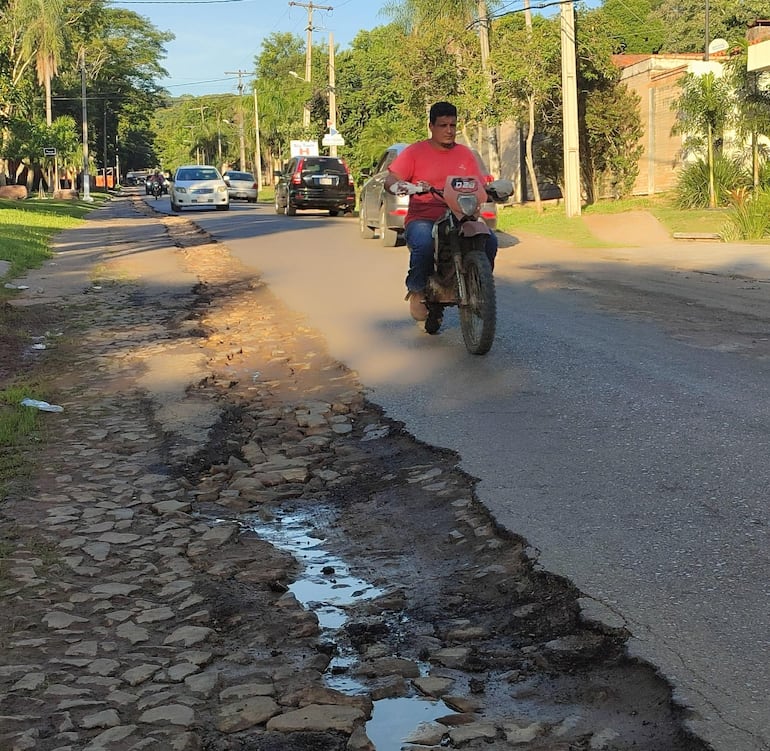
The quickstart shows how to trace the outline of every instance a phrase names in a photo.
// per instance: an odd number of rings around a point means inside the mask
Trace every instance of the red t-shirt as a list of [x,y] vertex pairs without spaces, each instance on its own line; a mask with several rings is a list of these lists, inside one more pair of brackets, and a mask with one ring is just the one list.
[[[443,189],[448,175],[473,175],[480,179],[483,185],[484,180],[477,160],[472,150],[458,142],[450,149],[438,148],[429,140],[424,140],[406,147],[389,166],[389,171],[399,179],[415,183],[423,180],[438,189]],[[426,219],[434,221],[443,215],[446,205],[435,196],[429,193],[411,195],[407,214],[405,218],[405,225],[413,219]]]

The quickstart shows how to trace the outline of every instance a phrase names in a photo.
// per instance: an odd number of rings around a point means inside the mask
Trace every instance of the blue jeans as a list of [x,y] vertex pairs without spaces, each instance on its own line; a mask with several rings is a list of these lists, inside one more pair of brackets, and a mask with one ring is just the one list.
[[[426,289],[428,278],[434,270],[434,243],[432,233],[433,222],[425,219],[417,219],[409,222],[406,226],[404,236],[410,252],[410,260],[409,269],[406,279],[406,287],[409,292],[419,292]],[[485,250],[491,266],[494,270],[494,262],[498,248],[498,241],[495,233],[491,232],[487,237]]]

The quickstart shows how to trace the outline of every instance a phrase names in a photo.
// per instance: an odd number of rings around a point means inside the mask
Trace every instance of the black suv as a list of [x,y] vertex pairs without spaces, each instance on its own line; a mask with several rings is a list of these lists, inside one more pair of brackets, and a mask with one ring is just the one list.
[[341,212],[352,212],[355,207],[356,199],[353,180],[349,170],[343,159],[335,157],[319,156],[298,156],[289,160],[282,171],[277,170],[273,173],[278,179],[275,188],[275,213],[294,216],[297,210],[312,209],[326,209],[331,216],[337,216]]

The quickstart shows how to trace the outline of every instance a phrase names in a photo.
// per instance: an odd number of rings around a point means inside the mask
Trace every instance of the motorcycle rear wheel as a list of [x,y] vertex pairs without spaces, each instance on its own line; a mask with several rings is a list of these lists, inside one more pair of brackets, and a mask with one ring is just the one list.
[[485,355],[490,349],[494,340],[496,325],[496,296],[493,276],[489,260],[482,250],[473,250],[466,255],[463,262],[466,297],[460,302],[459,315],[463,339],[468,352],[475,355]]

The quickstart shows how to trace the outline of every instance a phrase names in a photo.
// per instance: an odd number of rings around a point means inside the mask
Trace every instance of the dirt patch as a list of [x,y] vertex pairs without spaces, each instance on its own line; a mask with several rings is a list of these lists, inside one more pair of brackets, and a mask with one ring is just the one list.
[[672,239],[669,233],[663,226],[652,214],[646,211],[630,211],[622,213],[622,220],[618,222],[618,215],[608,214],[596,214],[586,213],[582,214],[582,220],[596,238],[606,243],[619,246],[634,245],[644,245],[669,243]]

